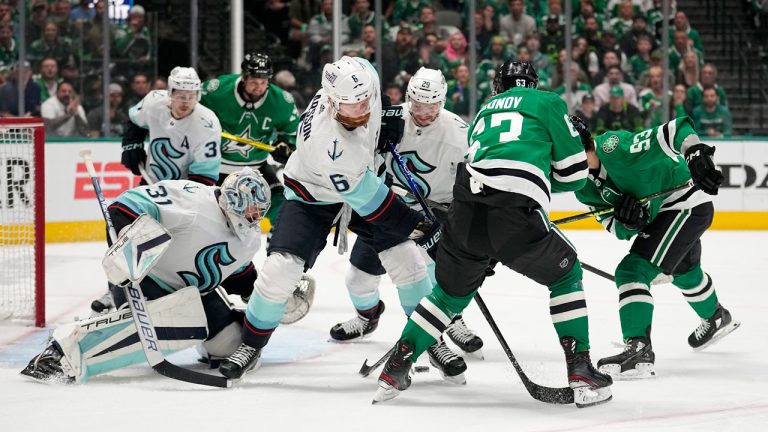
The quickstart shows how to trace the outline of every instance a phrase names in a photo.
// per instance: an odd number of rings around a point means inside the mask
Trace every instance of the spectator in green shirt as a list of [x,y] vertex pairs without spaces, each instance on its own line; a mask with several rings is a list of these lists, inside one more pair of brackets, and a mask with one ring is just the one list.
[[718,94],[713,86],[706,86],[703,92],[702,105],[693,109],[693,118],[696,130],[698,135],[717,138],[722,137],[728,137],[732,135],[732,118],[731,113],[727,107],[720,104]]
[[612,87],[611,86],[609,103],[602,105],[598,112],[597,117],[596,134],[601,134],[609,130],[624,130],[636,132],[644,128],[641,114],[639,110],[625,100],[623,88],[617,85]]
[[688,89],[688,100],[694,108],[701,105],[704,86],[713,86],[718,94],[720,104],[727,107],[728,103],[726,92],[720,85],[716,83],[717,77],[717,68],[712,64],[707,62],[701,69],[699,82]]
[[27,57],[30,62],[36,65],[46,57],[55,58],[57,62],[61,63],[74,52],[70,39],[59,35],[59,28],[57,24],[53,22],[48,22],[44,28],[43,36],[39,39],[33,42],[30,46]]
[[13,30],[11,24],[0,24],[0,66],[5,66],[9,67],[18,60],[18,51],[16,42],[13,36]]
[[56,94],[56,92],[58,85],[62,80],[59,76],[58,69],[58,64],[56,60],[50,57],[42,60],[40,64],[40,74],[33,79],[37,83],[41,90],[41,101],[45,101]]
[[699,33],[694,29],[690,25],[689,21],[686,15],[683,11],[676,11],[674,18],[674,29],[669,30],[671,32],[670,36],[673,36],[673,30],[681,31],[685,32],[688,38],[692,41],[694,48],[701,52],[705,51],[704,50]]

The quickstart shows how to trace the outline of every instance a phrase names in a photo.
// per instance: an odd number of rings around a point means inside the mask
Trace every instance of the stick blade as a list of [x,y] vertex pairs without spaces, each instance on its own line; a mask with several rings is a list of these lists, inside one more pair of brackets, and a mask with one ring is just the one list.
[[164,360],[151,368],[163,376],[177,380],[200,385],[222,388],[232,388],[232,381],[222,376],[217,376],[186,369],[169,362]]

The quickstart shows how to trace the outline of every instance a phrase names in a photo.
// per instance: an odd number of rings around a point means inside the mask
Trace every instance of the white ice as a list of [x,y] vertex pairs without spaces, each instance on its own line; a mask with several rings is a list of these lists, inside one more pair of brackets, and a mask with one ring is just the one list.
[[[700,321],[673,285],[653,286],[655,306],[653,339],[658,377],[652,380],[615,383],[611,403],[586,409],[549,405],[531,399],[474,303],[466,309],[466,321],[485,339],[485,361],[468,357],[467,386],[452,385],[442,381],[436,369],[415,375],[412,387],[392,401],[371,406],[378,373],[362,379],[357,373],[364,359],[377,360],[397,339],[405,321],[394,289],[388,279],[381,289],[387,308],[377,331],[361,343],[337,344],[328,342],[328,331],[333,324],[351,318],[354,312],[343,284],[347,262],[328,246],[311,272],[319,283],[311,313],[301,322],[279,328],[264,352],[264,366],[227,390],[201,387],[168,379],[141,365],[94,378],[86,385],[60,386],[40,384],[23,379],[18,373],[42,347],[49,331],[12,324],[0,324],[0,431],[249,431],[399,431],[403,430],[508,431],[768,431],[768,331],[766,275],[768,232],[709,232],[704,236],[703,268],[712,276],[721,302],[743,326],[704,352],[692,352],[685,340]],[[534,382],[554,387],[566,386],[565,364],[549,317],[547,289],[504,268],[487,281],[481,292],[523,369]],[[47,329],[87,314],[89,302],[102,294],[105,284],[99,260],[105,248],[101,243],[49,245],[47,253]],[[584,280],[589,310],[593,360],[619,352],[620,332],[617,308],[617,291],[611,282],[586,272]],[[598,231],[566,231],[584,262],[611,272],[630,246]],[[198,368],[195,353],[189,350],[170,357],[176,364]],[[256,258],[257,268],[264,258],[263,250]],[[426,355],[418,363],[427,364]]]

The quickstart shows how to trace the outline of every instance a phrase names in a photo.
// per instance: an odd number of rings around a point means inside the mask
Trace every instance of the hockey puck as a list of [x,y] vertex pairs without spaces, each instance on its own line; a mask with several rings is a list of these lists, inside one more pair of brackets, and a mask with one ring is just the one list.
[[422,373],[429,372],[429,367],[427,366],[415,366],[414,368],[414,372],[418,373]]

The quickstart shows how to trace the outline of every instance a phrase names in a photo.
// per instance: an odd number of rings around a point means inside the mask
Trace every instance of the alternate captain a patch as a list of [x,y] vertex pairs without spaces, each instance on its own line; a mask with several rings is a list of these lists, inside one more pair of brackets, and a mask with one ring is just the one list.
[[603,143],[602,148],[603,152],[608,153],[610,153],[615,150],[618,146],[619,140],[618,136],[614,135],[612,135]]

